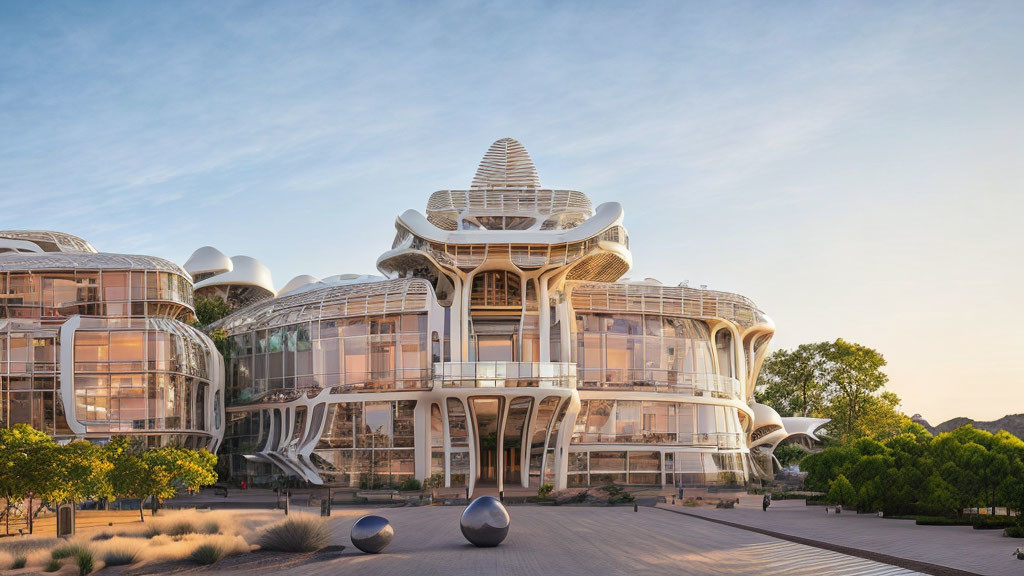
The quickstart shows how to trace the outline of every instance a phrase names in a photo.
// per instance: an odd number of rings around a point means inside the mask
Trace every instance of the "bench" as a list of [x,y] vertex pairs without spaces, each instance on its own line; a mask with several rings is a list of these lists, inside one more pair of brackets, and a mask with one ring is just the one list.
[[356,492],[356,497],[364,499],[369,502],[393,502],[396,498],[401,499],[400,493],[396,490],[366,490],[362,491]]

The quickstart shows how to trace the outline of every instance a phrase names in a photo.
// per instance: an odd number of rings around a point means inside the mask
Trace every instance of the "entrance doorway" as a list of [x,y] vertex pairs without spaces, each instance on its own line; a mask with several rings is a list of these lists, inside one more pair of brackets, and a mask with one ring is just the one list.
[[477,397],[470,400],[478,442],[478,455],[477,482],[481,484],[496,484],[498,480],[497,435],[498,437],[499,422],[502,411],[502,398],[494,397]]

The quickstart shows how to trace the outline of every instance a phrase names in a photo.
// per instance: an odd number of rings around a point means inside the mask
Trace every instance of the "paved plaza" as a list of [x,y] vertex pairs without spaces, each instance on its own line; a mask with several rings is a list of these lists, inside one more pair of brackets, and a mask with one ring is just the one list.
[[715,520],[737,524],[785,535],[938,565],[984,575],[1001,576],[1009,574],[1024,574],[1024,561],[1019,561],[1011,554],[1016,547],[1024,545],[1024,540],[1003,537],[1002,530],[976,530],[967,526],[918,526],[911,520],[886,519],[871,515],[847,512],[840,515],[826,514],[822,506],[806,506],[803,500],[776,501],[766,513],[760,509],[760,497],[744,499],[744,506],[731,510],[708,507],[690,508],[662,504],[661,507]]
[[[611,508],[511,506],[512,526],[507,540],[498,548],[478,549],[468,544],[459,532],[460,507],[438,507],[336,510],[331,522],[337,543],[348,546],[340,557],[327,561],[304,564],[288,572],[313,576],[334,576],[338,574],[443,576],[493,574],[516,576],[555,574],[562,576],[628,575],[657,574],[798,576],[803,575],[907,575],[915,572],[875,562],[784,541],[652,508],[615,507]],[[353,521],[365,512],[386,516],[395,527],[395,542],[381,555],[365,555],[353,549],[347,537]]]

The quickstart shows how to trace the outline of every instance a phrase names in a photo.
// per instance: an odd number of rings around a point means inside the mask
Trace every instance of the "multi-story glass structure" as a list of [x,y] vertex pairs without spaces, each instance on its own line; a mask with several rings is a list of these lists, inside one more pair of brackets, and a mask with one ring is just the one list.
[[115,435],[142,436],[149,445],[179,444],[187,447],[217,449],[224,432],[223,361],[210,339],[188,323],[194,318],[192,279],[178,266],[163,259],[145,256],[99,253],[82,238],[55,232],[29,231],[0,231],[0,425],[9,427],[23,422],[63,440],[78,438],[101,441]]
[[[246,306],[215,325],[229,334],[231,351],[226,359],[227,428],[224,449],[232,475],[258,482],[281,472],[316,484],[373,485],[375,479],[442,478],[445,486],[536,486],[548,481],[558,488],[609,482],[644,485],[739,483],[772,473],[771,451],[785,424],[770,409],[753,403],[754,382],[774,331],[773,322],[748,299],[733,293],[621,280],[633,262],[620,204],[593,205],[581,191],[544,188],[526,150],[515,140],[503,138],[489,148],[468,190],[440,190],[429,197],[424,215],[412,209],[397,217],[395,242],[376,262],[384,277],[340,276],[321,281],[305,275],[292,281],[275,297]],[[771,439],[751,451],[751,437]]]

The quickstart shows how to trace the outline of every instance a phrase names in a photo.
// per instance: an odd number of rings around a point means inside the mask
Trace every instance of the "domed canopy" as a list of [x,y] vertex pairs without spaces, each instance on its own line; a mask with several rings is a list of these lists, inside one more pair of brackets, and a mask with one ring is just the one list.
[[199,275],[210,274],[218,274],[231,271],[233,267],[232,261],[224,254],[212,246],[205,246],[196,250],[185,263],[184,268],[194,278]]
[[540,188],[539,177],[533,162],[523,145],[515,139],[509,138],[503,138],[493,143],[481,161],[471,185],[471,189],[521,188]]

